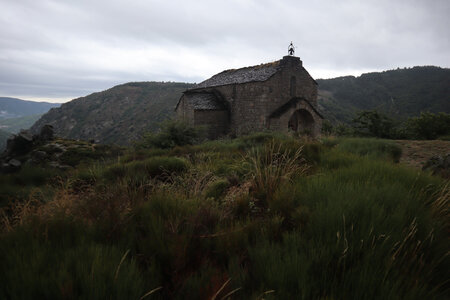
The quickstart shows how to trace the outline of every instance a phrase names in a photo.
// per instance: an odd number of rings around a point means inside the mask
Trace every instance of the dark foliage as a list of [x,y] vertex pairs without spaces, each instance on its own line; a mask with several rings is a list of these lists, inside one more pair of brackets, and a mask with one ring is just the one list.
[[426,139],[428,140],[435,139],[441,136],[450,135],[450,114],[442,113],[437,114],[427,113],[421,113],[419,117],[414,117],[407,120],[406,125],[406,134],[411,137],[415,139]]
[[162,123],[161,128],[159,132],[155,134],[150,132],[144,135],[143,139],[135,145],[138,147],[147,148],[152,148],[152,147],[165,149],[170,148],[177,146],[192,145],[199,142],[202,138],[203,134],[202,128],[194,127],[189,125],[184,122],[175,120],[167,120]]
[[450,92],[449,88],[450,76],[450,69],[430,66],[423,66],[363,74],[359,77],[349,76],[323,80],[318,79],[319,89],[319,105],[325,117],[334,123],[341,122],[350,123],[355,112],[365,110],[376,110],[392,118],[401,120],[410,117],[417,116],[424,111],[435,113],[443,112],[450,113]]
[[394,125],[393,120],[382,114],[376,111],[363,111],[358,113],[356,118],[352,120],[354,129],[356,135],[382,138],[388,138],[392,137],[392,133]]

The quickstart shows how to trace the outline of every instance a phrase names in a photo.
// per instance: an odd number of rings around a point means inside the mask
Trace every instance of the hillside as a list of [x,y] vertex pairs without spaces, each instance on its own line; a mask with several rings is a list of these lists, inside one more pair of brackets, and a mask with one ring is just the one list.
[[16,118],[26,116],[41,114],[45,113],[52,108],[57,107],[61,105],[60,103],[55,103],[41,102],[29,101],[16,98],[4,97],[0,97],[0,120],[5,119]]
[[30,128],[42,115],[43,114],[38,114],[34,115],[29,115],[21,117],[8,119],[0,120],[0,129],[10,133],[17,133],[21,130]]
[[121,148],[63,139],[48,140],[18,157],[24,165],[14,173],[0,175],[0,299],[311,299],[448,299],[450,271],[449,214],[450,186],[442,178],[396,163],[402,151],[395,142],[377,139],[325,139],[320,143],[272,133],[258,133],[252,135],[172,148]]
[[[93,139],[99,142],[126,145],[141,136],[143,132],[158,129],[158,123],[174,114],[174,108],[183,91],[193,84],[183,83],[138,82],[120,85],[105,91],[92,94],[88,96],[76,99],[48,112],[31,129],[36,133],[43,124],[54,124],[56,134],[62,137],[88,140]],[[359,77],[350,76],[324,80],[319,79],[319,107],[325,118],[334,122],[350,122],[357,112],[362,110],[375,109],[388,114],[397,119],[418,115],[423,111],[450,113],[450,70],[437,67],[414,67],[414,68],[364,74]]]
[[136,82],[116,86],[107,90],[76,99],[64,104],[59,108],[52,109],[34,124],[31,129],[35,134],[45,124],[53,125],[58,136],[75,139],[94,140],[101,143],[113,143],[125,145],[141,136],[144,132],[157,129],[159,123],[172,115],[176,104],[182,92],[193,85],[186,83]]
[[362,74],[360,77],[348,76],[324,80],[318,78],[319,90],[319,106],[325,117],[333,122],[347,122],[351,121],[355,113],[362,110],[371,110],[375,109],[397,119],[403,119],[407,117],[416,116],[425,110],[433,113],[442,112],[450,113],[450,69],[428,66],[417,67]]

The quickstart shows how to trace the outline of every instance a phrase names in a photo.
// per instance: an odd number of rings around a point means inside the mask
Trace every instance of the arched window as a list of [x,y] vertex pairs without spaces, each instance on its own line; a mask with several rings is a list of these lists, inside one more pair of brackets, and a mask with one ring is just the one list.
[[291,97],[295,97],[296,95],[296,77],[294,76],[292,76],[290,80],[290,95]]

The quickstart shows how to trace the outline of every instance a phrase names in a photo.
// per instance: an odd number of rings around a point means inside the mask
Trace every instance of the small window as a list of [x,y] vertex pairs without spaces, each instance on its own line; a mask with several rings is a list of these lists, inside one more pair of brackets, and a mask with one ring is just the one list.
[[294,76],[292,76],[290,80],[290,95],[291,97],[295,97],[296,95],[296,77]]

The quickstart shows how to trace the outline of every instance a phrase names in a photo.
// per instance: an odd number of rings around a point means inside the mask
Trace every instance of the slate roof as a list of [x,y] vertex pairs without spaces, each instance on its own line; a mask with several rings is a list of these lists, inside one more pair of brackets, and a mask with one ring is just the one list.
[[224,71],[215,75],[208,79],[196,85],[193,89],[199,88],[203,88],[223,85],[244,83],[258,81],[266,81],[280,69],[280,61],[275,61],[275,62],[237,69],[233,69]]
[[184,95],[187,97],[189,102],[193,104],[195,110],[221,110],[226,109],[226,108],[222,102],[212,93],[188,93]]

